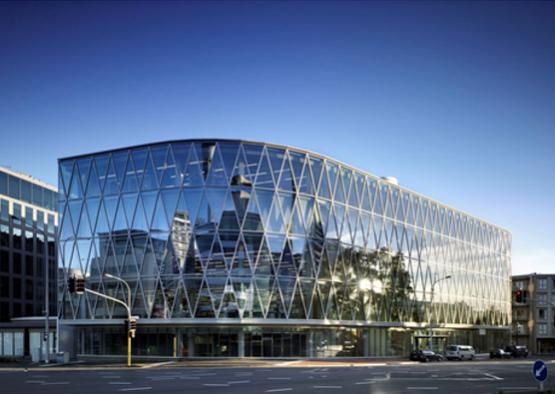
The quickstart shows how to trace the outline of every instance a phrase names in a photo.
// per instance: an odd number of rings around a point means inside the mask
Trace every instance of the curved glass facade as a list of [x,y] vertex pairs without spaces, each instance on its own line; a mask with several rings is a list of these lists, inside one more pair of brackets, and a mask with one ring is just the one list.
[[177,324],[214,323],[313,325],[425,327],[430,320],[444,327],[504,327],[510,324],[510,264],[511,238],[509,232],[398,186],[325,157],[293,148],[251,142],[220,140],[194,140],[154,144],[59,160],[60,266],[60,318],[65,319],[120,319],[126,316],[121,306],[87,294],[80,296],[70,295],[65,287],[68,272],[83,271],[89,288],[125,300],[127,295],[121,284],[102,275],[107,273],[121,277],[131,284],[133,313],[154,323],[170,319]]

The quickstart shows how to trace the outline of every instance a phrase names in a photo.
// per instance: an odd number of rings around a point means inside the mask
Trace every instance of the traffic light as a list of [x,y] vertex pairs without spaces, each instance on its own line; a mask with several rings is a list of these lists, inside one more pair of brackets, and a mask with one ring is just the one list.
[[85,280],[83,277],[71,276],[68,279],[68,291],[71,293],[83,294],[85,291]]
[[518,289],[520,290],[516,290],[515,295],[515,299],[516,303],[522,303],[523,301],[523,297],[522,290]]
[[76,278],[73,276],[72,276],[68,278],[68,289],[69,293],[75,293],[76,289]]
[[75,292],[78,294],[83,294],[85,291],[85,280],[83,277],[79,277],[75,279]]
[[136,331],[137,327],[137,322],[138,316],[131,316],[131,317],[127,322],[128,334],[132,337],[130,338],[135,338]]

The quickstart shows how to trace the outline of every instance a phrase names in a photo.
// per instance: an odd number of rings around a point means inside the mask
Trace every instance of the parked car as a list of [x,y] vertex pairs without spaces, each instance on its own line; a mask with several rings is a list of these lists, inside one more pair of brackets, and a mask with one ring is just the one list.
[[512,354],[511,353],[504,350],[505,349],[498,348],[496,349],[492,349],[490,352],[490,357],[491,359],[496,358],[511,358],[512,356]]
[[428,362],[433,361],[441,361],[444,359],[442,355],[428,350],[414,350],[416,351],[412,351],[409,358],[414,361]]
[[519,346],[509,345],[511,346],[506,346],[504,350],[512,355],[513,358],[524,358],[528,357],[528,350],[526,346]]
[[472,346],[462,345],[450,345],[446,347],[446,358],[449,360],[473,360],[475,356],[475,351]]

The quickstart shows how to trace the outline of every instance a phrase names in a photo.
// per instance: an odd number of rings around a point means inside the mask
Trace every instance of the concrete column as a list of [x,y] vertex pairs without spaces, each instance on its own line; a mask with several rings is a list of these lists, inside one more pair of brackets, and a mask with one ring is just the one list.
[[308,334],[307,349],[306,353],[308,357],[312,358],[315,357],[314,352],[314,333],[311,329]]
[[182,333],[181,335],[181,331],[178,327],[178,329],[176,329],[174,334],[176,337],[176,352],[177,358],[180,358],[182,356],[181,351],[181,343],[182,337],[181,339]]
[[245,339],[244,332],[242,328],[241,327],[238,333],[238,357],[242,358],[245,357]]
[[193,334],[192,336],[190,332],[187,339],[188,341],[188,357],[193,357],[195,356],[194,351],[194,343]]
[[368,329],[363,329],[363,356],[365,357],[369,357],[369,345],[370,347],[369,340]]

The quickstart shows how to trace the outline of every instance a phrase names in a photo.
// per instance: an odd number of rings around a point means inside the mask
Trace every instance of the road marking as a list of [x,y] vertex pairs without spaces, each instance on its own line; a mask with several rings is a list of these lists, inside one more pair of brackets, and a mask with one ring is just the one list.
[[313,386],[313,388],[320,389],[339,389],[343,387],[344,386],[324,386],[318,385],[320,386]]
[[372,381],[360,382],[355,383],[355,385],[373,384],[377,382],[373,380]]
[[109,384],[114,385],[128,385],[132,383],[130,382],[123,382],[120,381],[116,382],[109,382]]
[[26,383],[31,384],[41,384],[45,383],[45,381],[35,380],[27,380]]
[[65,381],[63,382],[47,382],[41,383],[44,385],[66,385],[71,383],[69,381]]
[[489,377],[495,380],[500,381],[505,379],[502,378],[489,373],[484,373],[484,375]]
[[291,380],[291,378],[289,377],[269,377],[268,380]]
[[167,365],[172,364],[175,362],[173,361],[169,361],[165,362],[161,362],[149,364],[143,366],[140,368],[147,368],[145,369],[152,368]]
[[197,376],[196,376],[179,376],[180,379],[189,380],[197,380],[201,378]]
[[240,380],[236,381],[228,381],[228,384],[237,384],[250,383],[250,380]]
[[117,390],[120,391],[136,391],[149,390],[153,388],[151,387],[134,387],[130,388],[124,388]]
[[229,387],[229,384],[225,383],[205,383],[207,384],[203,384],[203,386],[212,387]]
[[499,387],[498,390],[533,390],[537,389],[537,386],[530,386],[526,387]]
[[436,390],[439,388],[437,387],[408,387],[405,389],[410,390]]
[[271,389],[264,391],[267,392],[277,392],[288,391],[292,391],[292,388],[283,388],[279,389]]
[[289,361],[276,364],[276,366],[286,366],[301,363],[305,360],[292,360],[294,361]]

